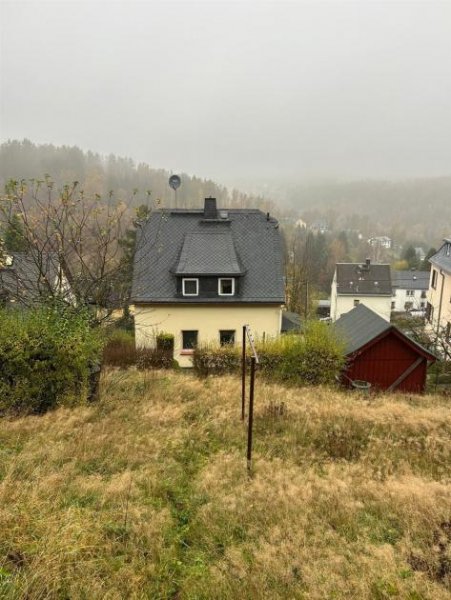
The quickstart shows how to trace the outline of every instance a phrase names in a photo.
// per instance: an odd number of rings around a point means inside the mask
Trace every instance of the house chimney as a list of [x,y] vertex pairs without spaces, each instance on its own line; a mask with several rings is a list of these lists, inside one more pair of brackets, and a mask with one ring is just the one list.
[[217,211],[216,198],[208,197],[209,198],[205,198],[204,209],[204,219],[217,219]]

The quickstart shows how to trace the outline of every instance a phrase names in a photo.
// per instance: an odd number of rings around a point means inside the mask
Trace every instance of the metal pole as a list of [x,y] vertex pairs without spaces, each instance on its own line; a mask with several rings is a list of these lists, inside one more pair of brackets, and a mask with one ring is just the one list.
[[250,385],[249,402],[248,432],[247,455],[247,465],[248,473],[251,474],[252,464],[252,445],[253,423],[253,416],[254,394],[255,372],[256,359],[253,355],[251,358]]
[[245,418],[245,407],[246,391],[245,387],[246,373],[246,326],[243,326],[242,336],[242,397],[241,418],[243,422]]

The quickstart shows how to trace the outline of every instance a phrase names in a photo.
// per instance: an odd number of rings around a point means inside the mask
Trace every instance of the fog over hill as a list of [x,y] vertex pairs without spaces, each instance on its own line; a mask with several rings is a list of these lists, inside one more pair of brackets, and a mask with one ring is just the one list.
[[223,0],[89,1],[3,0],[0,4],[1,68],[0,139],[31,139],[36,142],[74,145],[101,153],[135,157],[136,161],[226,182],[237,188],[239,179],[280,182],[329,177],[346,180],[436,177],[451,174],[451,125],[449,105],[451,94],[451,2],[438,1],[293,1]]
[[[319,220],[325,221],[329,228],[337,231],[350,229],[360,231],[365,235],[387,234],[397,240],[415,240],[427,246],[436,246],[444,236],[451,233],[451,177],[398,180],[361,180],[351,181],[329,180],[311,180],[251,185],[243,180],[243,188],[247,193],[195,175],[182,174],[182,185],[178,192],[178,206],[200,207],[205,196],[213,195],[222,206],[255,207],[270,211],[285,222],[293,222],[301,216],[309,225]],[[10,178],[18,179],[41,178],[47,173],[60,184],[77,180],[86,192],[106,194],[112,189],[116,196],[132,197],[132,203],[136,205],[149,200],[148,191],[153,202],[158,202],[163,206],[174,205],[174,195],[168,184],[169,170],[152,168],[149,164],[135,162],[131,159],[112,155],[104,156],[72,146],[37,145],[25,140],[4,142],[0,147],[0,182],[2,186]]]

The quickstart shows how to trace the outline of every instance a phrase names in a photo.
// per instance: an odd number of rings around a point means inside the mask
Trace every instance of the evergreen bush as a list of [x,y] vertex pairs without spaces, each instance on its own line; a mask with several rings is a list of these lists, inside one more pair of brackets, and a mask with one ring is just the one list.
[[87,400],[94,391],[91,387],[93,373],[98,372],[102,347],[102,336],[99,330],[91,328],[89,316],[85,313],[57,307],[42,307],[31,310],[0,310],[0,413],[42,413],[59,405],[79,403]]

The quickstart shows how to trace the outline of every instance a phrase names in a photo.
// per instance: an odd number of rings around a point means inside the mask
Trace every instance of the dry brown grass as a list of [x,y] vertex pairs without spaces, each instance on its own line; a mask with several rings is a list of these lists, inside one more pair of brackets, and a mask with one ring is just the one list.
[[[245,462],[245,430],[240,421],[240,382],[234,378],[198,380],[191,375],[131,371],[107,373],[102,382],[102,399],[98,404],[72,409],[61,409],[43,416],[0,420],[0,598],[145,598],[188,599],[367,598],[438,599],[451,598],[451,414],[447,402],[437,397],[381,396],[373,400],[320,388],[286,389],[257,381],[254,477],[248,479]],[[285,402],[284,416],[267,408]]]

